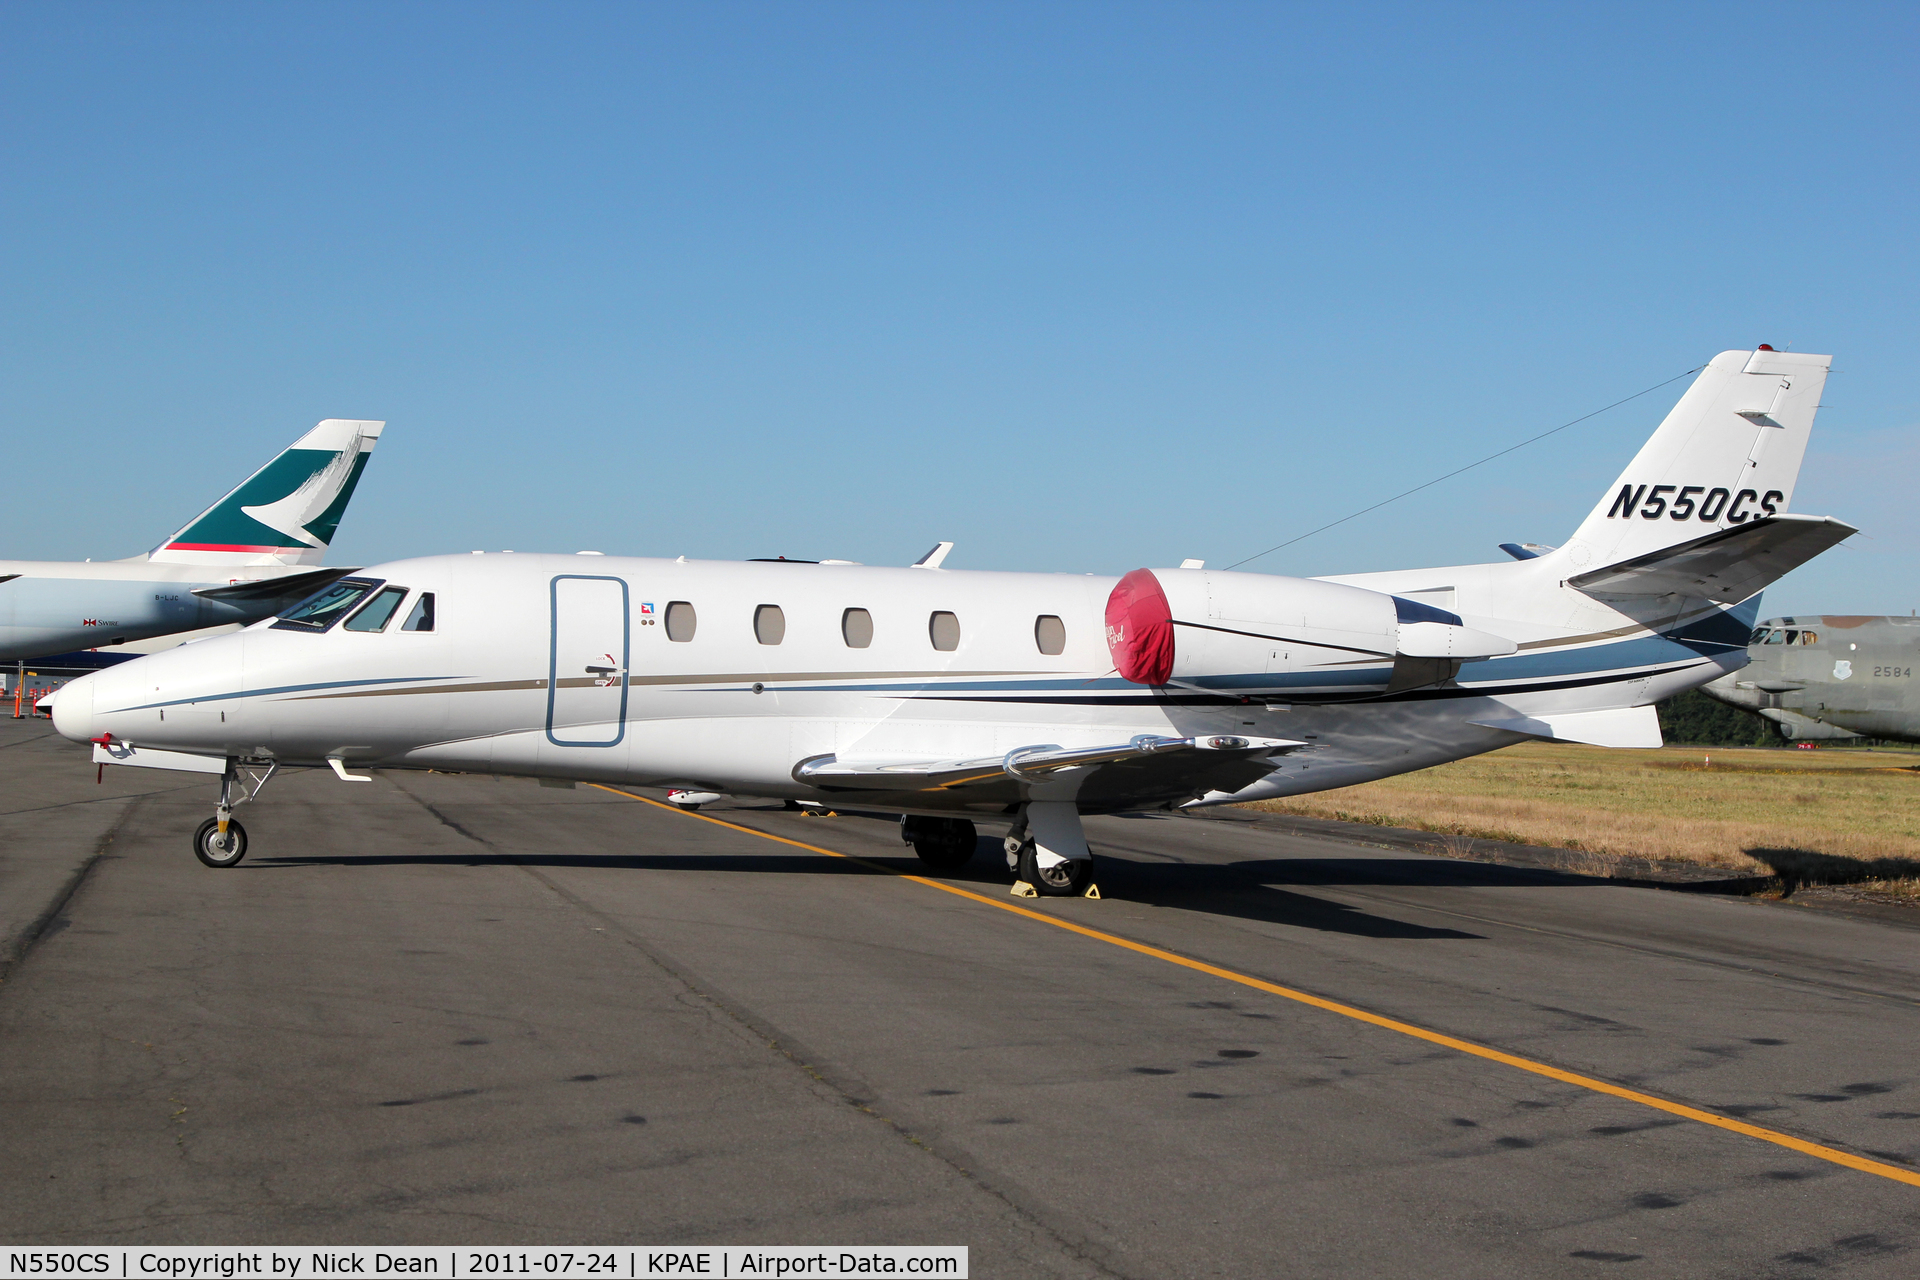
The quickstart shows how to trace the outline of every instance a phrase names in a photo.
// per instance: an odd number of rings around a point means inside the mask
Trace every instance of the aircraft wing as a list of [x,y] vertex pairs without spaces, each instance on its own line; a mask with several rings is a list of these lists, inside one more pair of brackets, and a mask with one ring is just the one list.
[[1780,577],[1857,532],[1855,527],[1830,517],[1778,515],[1721,530],[1569,578],[1567,584],[1590,594],[1699,596],[1729,605],[1745,600]]
[[979,788],[983,799],[995,799],[997,790],[1019,799],[1021,783],[1038,784],[1079,769],[1082,793],[1106,771],[1124,771],[1136,787],[1147,775],[1176,793],[1186,793],[1212,775],[1240,776],[1252,769],[1254,776],[1263,776],[1273,768],[1268,757],[1308,745],[1302,741],[1223,735],[1178,738],[1140,734],[1124,744],[1067,749],[1052,745],[1021,747],[1000,756],[963,760],[842,758],[828,754],[803,760],[792,772],[796,780],[826,791],[889,792],[927,792]]
[[355,572],[355,567],[318,569],[294,574],[235,583],[229,585],[195,588],[191,593],[202,598],[237,604],[252,604],[279,599],[297,602],[327,586],[339,578]]

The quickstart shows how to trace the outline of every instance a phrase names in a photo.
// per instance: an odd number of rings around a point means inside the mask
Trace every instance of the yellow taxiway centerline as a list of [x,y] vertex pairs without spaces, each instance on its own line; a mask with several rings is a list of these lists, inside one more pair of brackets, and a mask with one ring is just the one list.
[[904,873],[878,863],[673,806],[609,786],[589,782],[589,786],[702,821],[830,857],[847,860],[876,871],[952,894],[1159,960],[1444,1047],[1783,1147],[1827,1162],[1920,1187],[1920,1172],[1904,1169],[1762,1127],[1508,1053],[1183,956],[928,878]]

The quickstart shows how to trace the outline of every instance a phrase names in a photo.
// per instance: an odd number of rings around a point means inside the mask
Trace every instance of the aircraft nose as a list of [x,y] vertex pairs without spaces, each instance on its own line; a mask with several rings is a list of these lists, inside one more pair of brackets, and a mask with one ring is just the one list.
[[98,735],[94,725],[94,697],[97,676],[89,674],[70,681],[60,689],[52,704],[54,728],[64,737],[77,742],[84,742]]

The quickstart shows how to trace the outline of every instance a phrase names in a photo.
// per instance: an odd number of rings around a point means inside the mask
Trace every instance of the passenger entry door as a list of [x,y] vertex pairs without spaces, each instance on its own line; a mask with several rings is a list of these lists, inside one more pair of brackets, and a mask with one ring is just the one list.
[[630,638],[627,584],[619,578],[564,574],[551,581],[552,632],[546,729],[548,741],[558,746],[611,747],[623,740]]

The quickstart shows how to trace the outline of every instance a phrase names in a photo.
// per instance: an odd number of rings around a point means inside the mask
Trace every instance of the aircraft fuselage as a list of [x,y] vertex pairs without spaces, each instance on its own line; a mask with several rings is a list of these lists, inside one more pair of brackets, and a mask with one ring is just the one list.
[[1789,740],[1843,739],[1854,736],[1920,742],[1920,685],[1914,674],[1920,667],[1920,620],[1911,617],[1827,615],[1776,618],[1757,625],[1751,638],[1749,667],[1704,685],[1703,691],[1720,701],[1755,712],[1777,724]]
[[[0,661],[113,645],[214,626],[257,621],[285,602],[274,598],[244,605],[195,596],[195,589],[224,587],[241,580],[208,566],[154,563],[141,559],[132,561],[78,562],[0,561]],[[246,577],[264,576],[262,570],[246,570]]]
[[[1489,724],[1647,703],[1741,665],[1751,612],[1704,606],[1673,625],[1644,625],[1550,581],[1554,568],[1538,561],[1431,571],[1486,599],[1533,600],[1562,589],[1553,624],[1476,611],[1469,624],[1516,637],[1519,652],[1466,664],[1456,677],[1388,694],[1394,659],[1315,649],[1245,669],[1147,687],[1117,675],[1103,615],[1115,578],[773,563],[499,554],[402,560],[345,579],[404,594],[380,630],[355,630],[352,617],[318,635],[270,622],[85,678],[55,702],[62,732],[214,757],[274,759],[286,763],[429,768],[683,787],[907,812],[999,814],[1034,794],[1022,785],[881,791],[803,781],[796,766],[825,757],[982,759],[1037,746],[1083,749],[1144,735],[1269,737],[1301,745],[1221,790],[1162,779],[1132,787],[1126,770],[1098,771],[1074,800],[1086,813],[1299,793],[1355,783],[1496,749],[1530,735]],[[432,593],[433,631],[402,629],[424,593]],[[1266,579],[1325,591],[1350,590],[1296,579]]]

